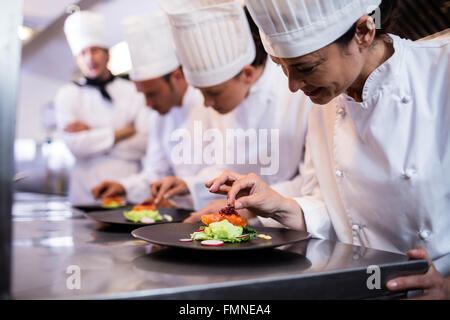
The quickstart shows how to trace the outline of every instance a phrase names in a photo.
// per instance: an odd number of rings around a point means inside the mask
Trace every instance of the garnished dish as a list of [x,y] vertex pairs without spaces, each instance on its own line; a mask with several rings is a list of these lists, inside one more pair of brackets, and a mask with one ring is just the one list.
[[123,216],[129,221],[137,223],[144,223],[149,224],[157,222],[160,222],[164,220],[170,222],[174,219],[169,215],[165,214],[161,215],[154,204],[149,205],[145,204],[140,204],[142,205],[137,205],[133,207],[131,211],[123,211]]
[[119,196],[115,196],[113,197],[103,198],[101,203],[101,207],[107,209],[114,209],[122,207],[126,205],[126,201],[121,197]]
[[222,209],[217,213],[202,216],[201,220],[207,226],[203,226],[189,236],[191,237],[187,239],[179,239],[183,242],[196,241],[201,241],[201,244],[205,246],[222,246],[225,242],[234,243],[244,242],[257,237],[258,233],[255,229],[246,226],[248,221],[245,218],[241,217],[234,207],[230,206]]

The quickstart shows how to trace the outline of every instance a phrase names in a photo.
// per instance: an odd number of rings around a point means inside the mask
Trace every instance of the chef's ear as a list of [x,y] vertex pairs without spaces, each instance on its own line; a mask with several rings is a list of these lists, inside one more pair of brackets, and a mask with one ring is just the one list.
[[181,69],[182,68],[178,68],[171,73],[171,78],[172,76],[174,80],[178,81],[183,80],[184,82],[184,75]]
[[362,48],[366,48],[370,47],[374,40],[376,35],[376,25],[374,20],[370,15],[365,15],[358,20],[356,24],[356,34],[355,32],[356,43]]
[[239,74],[238,77],[240,80],[247,84],[252,84],[255,82],[256,78],[255,79],[256,76],[255,67],[254,67],[250,65],[246,65],[248,66],[244,66],[244,67]]
[[101,49],[103,49],[105,53],[106,63],[108,63],[110,59],[110,51],[108,49],[104,48]]

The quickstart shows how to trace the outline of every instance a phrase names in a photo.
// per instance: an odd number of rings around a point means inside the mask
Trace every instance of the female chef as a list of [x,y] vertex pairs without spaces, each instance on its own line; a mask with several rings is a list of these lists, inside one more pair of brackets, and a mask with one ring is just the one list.
[[[287,199],[276,192],[254,174],[244,176],[231,172],[226,172],[206,184],[212,193],[228,191],[228,202],[238,208],[247,208],[257,214],[274,219],[289,227],[307,231],[318,237],[333,238],[343,242],[395,252],[407,252],[411,259],[429,258],[431,265],[427,274],[393,279],[386,284],[389,290],[424,289],[421,299],[450,298],[450,269],[450,100],[450,48],[448,39],[413,42],[388,33],[382,28],[388,23],[393,1],[367,0],[324,1],[318,0],[247,0],[247,5],[260,30],[265,48],[275,62],[281,65],[289,81],[289,88],[293,91],[301,90],[320,106],[314,106],[310,114],[304,182],[300,197]],[[381,20],[376,21],[368,14],[375,10],[376,14]],[[223,184],[233,187],[224,190]]]
[[[161,1],[162,6],[168,14],[177,50],[186,78],[191,85],[199,88],[205,99],[205,104],[221,114],[216,127],[223,134],[202,138],[216,142],[223,147],[216,151],[209,167],[195,175],[179,177],[168,177],[152,184],[152,192],[157,201],[165,197],[190,193],[194,201],[194,209],[201,209],[211,201],[211,196],[204,187],[204,182],[215,173],[220,174],[225,168],[243,173],[258,172],[268,184],[275,184],[286,193],[290,187],[280,183],[290,180],[298,174],[299,163],[303,161],[307,119],[311,103],[303,93],[291,93],[287,88],[287,81],[281,69],[268,58],[260,40],[258,30],[238,1],[216,0],[215,1]],[[214,209],[219,209],[225,205],[225,200],[213,204]],[[283,155],[290,153],[289,158]]]

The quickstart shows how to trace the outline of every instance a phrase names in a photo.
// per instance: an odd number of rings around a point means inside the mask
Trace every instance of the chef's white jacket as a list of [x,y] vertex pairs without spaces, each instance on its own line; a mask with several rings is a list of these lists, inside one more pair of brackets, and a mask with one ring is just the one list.
[[295,198],[303,210],[308,231],[318,238],[336,239],[340,241],[393,252],[404,253],[418,246],[425,247],[441,273],[448,276],[450,272],[450,53],[449,39],[414,42],[390,35],[394,42],[395,54],[372,73],[367,80],[363,90],[363,102],[359,103],[344,94],[325,106],[315,106],[311,109],[302,193],[303,197]]
[[[312,104],[308,98],[301,92],[293,93],[289,91],[287,80],[281,68],[268,58],[263,73],[251,88],[245,100],[231,112],[225,115],[217,115],[215,127],[221,131],[224,137],[234,137],[230,139],[225,139],[223,149],[223,157],[212,166],[203,170],[195,176],[183,177],[186,182],[193,197],[194,207],[197,210],[202,208],[218,196],[209,193],[204,184],[208,181],[218,176],[225,170],[229,170],[242,174],[256,173],[266,182],[285,194],[291,194],[296,185],[287,182],[297,176],[300,181],[299,164],[303,162],[309,111]],[[238,141],[244,141],[241,145]],[[227,156],[232,160],[228,161]]]
[[[221,115],[211,108],[205,108],[202,101],[192,96],[202,94],[197,90],[190,88],[186,94],[181,108],[173,108],[168,115],[160,117],[154,134],[150,134],[145,174],[146,178],[135,176],[119,181],[127,188],[127,194],[142,194],[134,201],[143,199],[144,195],[150,195],[149,183],[168,175],[174,175],[184,180],[189,188],[191,199],[191,208],[198,210],[207,205],[211,200],[224,197],[211,194],[205,186],[206,182],[218,176],[226,169],[243,174],[256,173],[270,184],[279,184],[279,190],[289,194],[298,189],[291,184],[283,184],[298,174],[299,163],[303,161],[309,110],[312,104],[303,93],[291,93],[288,89],[287,79],[280,68],[268,59],[262,75],[252,87],[246,99],[229,114]],[[182,129],[191,139],[191,164],[181,163],[174,161],[174,150],[180,145],[180,140],[173,139],[175,129]],[[222,148],[218,147],[213,141],[222,141]],[[202,135],[198,134],[198,123],[202,126]],[[209,158],[203,155],[210,154],[215,155]],[[207,131],[214,128],[215,132]],[[243,141],[242,145],[237,141]]]
[[[188,143],[189,137],[193,138],[195,129],[201,127],[203,130],[212,128],[212,113],[216,113],[214,110],[204,107],[204,100],[200,91],[194,88],[189,86],[182,100],[181,106],[175,106],[165,115],[156,115],[155,119],[152,123],[150,130],[147,151],[144,162],[144,169],[139,173],[122,178],[117,181],[124,186],[127,193],[128,200],[135,203],[140,203],[151,195],[150,184],[158,180],[168,176],[172,176],[181,177],[189,175],[194,175],[207,166],[203,163],[194,161],[193,156],[179,159],[177,150],[182,142],[182,136],[186,135],[186,143]],[[175,197],[175,203],[182,207],[193,208],[191,197]],[[193,144],[189,144],[186,149],[193,152]]]
[[[70,150],[76,159],[75,167],[72,169],[69,186],[69,200],[75,204],[89,204],[96,203],[90,190],[104,180],[115,180],[140,172],[142,165],[141,161],[145,154],[148,134],[148,126],[153,111],[146,108],[144,96],[136,91],[133,82],[117,77],[105,86],[113,101],[105,100],[97,88],[89,86],[80,86],[74,83],[68,84],[60,89],[55,99],[56,118],[58,130]],[[114,145],[114,131],[134,122],[137,134]],[[68,133],[63,130],[68,124],[75,121],[80,121],[88,125],[92,129],[76,133]]]

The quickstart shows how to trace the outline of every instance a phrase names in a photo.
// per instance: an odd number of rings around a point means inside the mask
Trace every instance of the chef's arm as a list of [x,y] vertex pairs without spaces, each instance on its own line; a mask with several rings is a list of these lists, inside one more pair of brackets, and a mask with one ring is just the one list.
[[206,167],[201,170],[195,175],[180,177],[186,184],[190,194],[192,198],[193,206],[193,210],[199,210],[201,209],[213,200],[221,199],[225,198],[223,196],[211,193],[205,188],[205,181],[211,180],[211,177],[218,176],[225,170],[220,166],[213,166],[209,167]]
[[153,127],[151,127],[148,134],[147,149],[143,162],[143,170],[138,174],[119,180],[123,187],[125,188],[128,200],[135,203],[139,203],[150,196],[150,184],[155,181],[167,176],[173,175],[173,171],[171,165],[172,162],[168,158],[164,149],[161,143],[160,129],[157,122],[155,122]]
[[80,120],[79,110],[80,96],[78,87],[68,85],[64,87],[60,90],[55,98],[55,114],[58,131],[68,147],[76,158],[85,157],[108,151],[115,144],[115,138],[114,129],[110,128],[90,128],[87,124]]
[[114,144],[127,139],[134,135],[136,132],[136,130],[133,124],[131,124],[119,129],[114,131]]
[[315,168],[311,158],[309,142],[307,142],[305,154],[305,163],[302,169],[302,176],[300,196],[293,197],[300,207],[301,207],[305,221],[307,231],[312,234],[313,237],[322,239],[335,240],[337,238],[328,212],[316,174]]
[[110,150],[115,144],[115,139],[114,130],[107,128],[100,128],[98,129],[92,129],[85,131],[75,133],[71,133],[63,132],[62,137],[68,147],[76,158],[80,158],[87,157],[106,152]]

